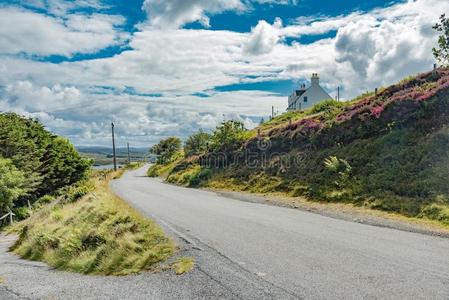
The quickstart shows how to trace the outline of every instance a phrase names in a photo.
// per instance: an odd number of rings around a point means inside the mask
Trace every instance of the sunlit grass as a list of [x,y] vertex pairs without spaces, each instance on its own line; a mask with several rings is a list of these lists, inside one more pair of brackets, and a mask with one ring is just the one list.
[[194,267],[195,263],[193,259],[188,257],[182,257],[176,262],[172,265],[173,269],[174,269],[176,274],[179,275],[181,275],[190,271]]
[[18,224],[13,228],[19,235],[19,239],[12,248],[15,253],[26,259],[44,261],[54,268],[88,274],[125,275],[149,269],[168,258],[174,253],[175,245],[154,222],[144,217],[112,193],[108,187],[108,181],[119,173],[111,173],[105,178],[98,178],[92,179],[95,185],[95,190],[74,203],[46,207],[33,214],[31,218]]

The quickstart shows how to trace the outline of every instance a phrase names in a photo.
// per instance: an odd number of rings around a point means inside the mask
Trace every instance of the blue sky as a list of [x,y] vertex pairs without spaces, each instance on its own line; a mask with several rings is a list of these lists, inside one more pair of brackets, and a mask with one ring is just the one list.
[[109,141],[109,123],[116,122],[119,144],[128,141],[137,146],[149,146],[162,138],[173,135],[185,137],[199,129],[211,130],[225,118],[240,119],[249,128],[255,126],[260,118],[267,117],[273,105],[279,113],[285,110],[288,94],[300,83],[308,83],[311,73],[319,72],[322,86],[333,96],[337,87],[341,87],[344,99],[349,99],[367,90],[393,83],[408,75],[428,70],[433,64],[431,49],[437,38],[431,27],[442,13],[449,13],[449,2],[436,0],[396,1],[266,0],[91,0],[72,1],[50,0],[0,1],[0,111],[13,111],[38,118],[50,129],[69,138],[77,145],[107,145]]

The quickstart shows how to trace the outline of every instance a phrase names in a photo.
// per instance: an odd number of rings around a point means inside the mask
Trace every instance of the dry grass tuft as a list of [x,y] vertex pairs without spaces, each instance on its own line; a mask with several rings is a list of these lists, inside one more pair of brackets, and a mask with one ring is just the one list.
[[184,257],[182,258],[181,258],[175,263],[172,266],[174,269],[177,275],[181,275],[188,272],[194,267],[195,263],[193,259],[194,258]]
[[130,274],[149,269],[168,258],[174,253],[175,245],[154,222],[144,217],[112,193],[108,187],[109,180],[119,174],[111,173],[105,177],[92,179],[95,185],[95,189],[76,202],[45,207],[34,214],[27,220],[15,225],[14,230],[20,234],[19,239],[12,248],[15,253],[27,259],[43,261],[55,268],[87,274],[119,275]]

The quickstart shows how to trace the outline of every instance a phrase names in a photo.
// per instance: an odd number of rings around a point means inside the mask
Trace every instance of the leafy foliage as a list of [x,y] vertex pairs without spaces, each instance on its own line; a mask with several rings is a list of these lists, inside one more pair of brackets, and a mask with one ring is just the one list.
[[6,212],[12,208],[14,201],[25,194],[25,190],[23,188],[25,181],[24,173],[18,170],[13,164],[11,160],[0,158],[0,217]]
[[335,185],[338,187],[344,187],[347,183],[351,174],[352,170],[352,168],[348,162],[346,160],[337,158],[336,156],[331,156],[324,161],[324,162],[326,169],[330,171],[331,173],[336,174],[338,175],[338,179],[334,181]]
[[208,149],[211,137],[211,135],[201,130],[199,132],[192,135],[187,139],[184,146],[184,150],[186,157],[196,155],[200,155],[205,153],[209,150]]
[[343,106],[343,103],[335,100],[333,99],[329,99],[320,102],[316,104],[311,108],[311,112],[312,114],[319,113],[325,111],[330,111]]
[[435,57],[441,64],[445,65],[449,65],[449,18],[446,18],[445,14],[440,15],[440,22],[436,24],[433,28],[437,31],[441,33],[441,34],[438,39],[438,47],[432,49]]
[[242,122],[233,120],[229,120],[221,123],[215,130],[212,135],[211,140],[211,151],[232,151],[238,149],[245,140],[246,130]]
[[180,139],[176,137],[169,137],[169,138],[162,140],[157,144],[151,147],[150,152],[158,156],[157,160],[158,164],[163,164],[172,161],[172,160],[175,155],[181,148],[182,143]]
[[80,180],[85,177],[91,165],[91,161],[81,157],[70,142],[47,131],[44,127],[38,120],[26,118],[13,113],[2,113],[0,116],[0,157],[9,159],[12,163],[24,176],[24,181],[21,188],[27,193],[21,193],[19,197],[15,202],[16,206],[24,206],[28,201],[33,202],[45,195],[54,193],[59,189],[72,184]]

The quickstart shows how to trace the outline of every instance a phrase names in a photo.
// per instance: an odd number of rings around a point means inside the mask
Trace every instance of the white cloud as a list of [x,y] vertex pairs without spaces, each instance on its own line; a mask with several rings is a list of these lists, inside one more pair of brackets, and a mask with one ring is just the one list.
[[[164,6],[177,1],[155,2],[165,7],[158,15],[161,19],[156,23],[143,25],[130,37],[128,50],[112,57],[56,64],[28,60],[10,55],[0,57],[0,110],[12,110],[38,116],[53,130],[69,137],[78,144],[109,144],[109,128],[111,120],[117,124],[119,142],[129,139],[135,144],[148,145],[167,135],[187,135],[198,128],[211,129],[224,118],[238,118],[250,127],[262,116],[269,115],[273,103],[280,112],[286,106],[286,98],[260,91],[214,92],[215,87],[233,84],[274,80],[307,80],[312,72],[320,73],[323,84],[332,95],[338,84],[344,88],[344,97],[349,98],[374,87],[391,84],[405,76],[430,69],[433,62],[431,49],[437,39],[431,27],[443,12],[449,13],[449,3],[435,0],[420,0],[403,3],[365,13],[355,12],[349,15],[311,20],[299,19],[293,24],[283,26],[280,20],[272,24],[261,21],[248,33],[222,31],[177,29],[184,24],[225,9],[241,9],[230,1],[236,8],[214,8],[213,2],[186,1],[185,11],[169,10]],[[72,13],[62,18],[45,16],[13,8],[11,16],[21,15],[20,21],[27,24],[18,27],[13,35],[0,27],[0,52],[7,53],[25,52],[46,55],[56,52],[63,55],[71,55],[80,51],[93,51],[115,41],[118,33],[114,22],[103,15],[84,16]],[[286,45],[285,38],[296,38],[306,35],[324,34],[332,30],[337,30],[337,36],[308,44],[296,42]],[[138,93],[145,94],[162,93],[162,97],[130,95],[125,93],[126,87],[131,87]],[[46,32],[55,28],[61,38],[55,41]],[[67,38],[66,33],[82,34],[83,39]],[[207,99],[193,95],[198,92],[208,94]],[[109,32],[108,38],[101,42],[104,32]],[[174,24],[166,24],[171,17]]]
[[59,16],[63,16],[72,11],[76,10],[89,8],[90,9],[102,9],[107,7],[102,0],[79,0],[75,1],[57,0],[13,0],[12,3],[19,4],[27,7],[45,10],[50,14]]
[[185,24],[198,21],[206,27],[209,27],[209,19],[208,15],[220,13],[229,10],[243,11],[246,7],[240,0],[145,0],[142,7],[147,12],[151,26],[152,25],[159,28],[177,28],[181,27]]
[[255,0],[253,1],[262,4],[266,4],[283,5],[297,5],[299,2],[299,0]]
[[0,7],[0,54],[13,54],[24,53],[43,56],[54,55],[70,56],[76,53],[94,53],[106,47],[119,44],[128,36],[115,27],[122,25],[124,21],[123,17],[117,16],[97,14],[89,15],[82,15],[74,14],[66,16],[64,19],[44,15],[13,7]]
[[250,36],[247,41],[244,48],[245,52],[249,54],[257,55],[270,53],[274,48],[280,39],[280,35],[279,31],[282,27],[282,19],[277,18],[272,26],[270,24],[263,20],[258,23],[256,27],[252,28]]

